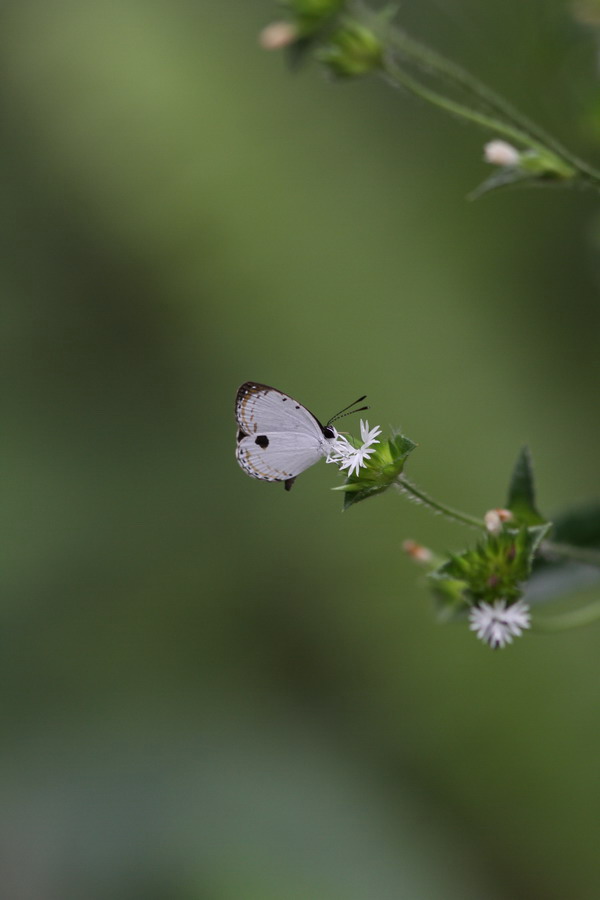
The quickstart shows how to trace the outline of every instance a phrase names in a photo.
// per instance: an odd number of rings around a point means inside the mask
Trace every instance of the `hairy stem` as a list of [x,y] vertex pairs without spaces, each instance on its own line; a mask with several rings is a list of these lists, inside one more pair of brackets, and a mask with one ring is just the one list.
[[433,73],[445,81],[457,85],[462,91],[475,99],[491,113],[502,117],[506,125],[514,125],[520,134],[525,134],[534,139],[547,151],[551,149],[556,156],[569,163],[583,176],[593,182],[600,182],[600,173],[590,165],[573,154],[551,135],[523,114],[502,97],[455,63],[446,59],[438,53],[410,37],[399,29],[389,26],[386,44],[395,49],[417,67],[428,73]]
[[[497,135],[501,135],[538,154],[549,164],[550,172],[567,181],[585,183],[600,190],[600,172],[567,149],[561,143],[499,95],[460,66],[410,36],[391,22],[392,12],[384,10],[376,12],[360,0],[349,4],[349,14],[376,34],[382,45],[381,73],[393,86],[401,86],[416,96],[454,115],[472,122]],[[439,90],[428,87],[420,77],[414,78],[408,69],[429,80],[436,79],[441,86]],[[443,85],[450,86],[463,100],[447,96],[443,91]]]
[[[577,173],[577,169],[530,134],[520,128],[451,99],[421,84],[393,61],[388,58],[383,62],[383,70],[389,81],[396,86],[400,85],[416,96],[448,112],[482,127],[496,134],[507,138],[542,155],[552,162],[558,175],[566,179],[573,178]],[[600,188],[600,174],[597,184]]]
[[482,520],[447,506],[436,501],[418,488],[401,475],[396,480],[396,484],[404,491],[431,509],[442,514],[448,518],[479,529],[485,529],[485,524]]

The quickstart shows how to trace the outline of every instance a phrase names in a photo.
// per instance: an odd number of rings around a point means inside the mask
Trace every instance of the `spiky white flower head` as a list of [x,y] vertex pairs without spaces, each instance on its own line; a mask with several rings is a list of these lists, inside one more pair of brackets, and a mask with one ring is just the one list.
[[485,161],[491,164],[506,167],[512,167],[517,166],[520,160],[520,156],[519,152],[514,146],[503,140],[496,139],[491,141],[484,145],[484,157]]
[[298,32],[294,24],[284,21],[276,21],[265,27],[259,34],[259,43],[262,48],[268,50],[276,50],[285,48],[296,41],[298,37]]
[[513,516],[510,510],[499,508],[490,510],[485,514],[484,519],[485,526],[488,532],[493,535],[498,535],[502,530],[503,523],[512,520]]
[[335,440],[325,462],[332,462],[337,464],[341,470],[348,470],[348,476],[358,472],[361,466],[365,466],[369,458],[375,451],[373,445],[379,443],[378,437],[381,432],[381,428],[377,426],[370,430],[367,421],[360,420],[360,429],[362,444],[358,449],[354,447],[345,436],[336,433]]
[[431,550],[411,539],[408,539],[403,542],[402,547],[406,554],[414,560],[419,563],[427,564],[431,562],[433,558],[433,554]]
[[469,616],[470,630],[475,631],[478,638],[485,642],[494,649],[502,648],[512,642],[513,637],[520,637],[523,630],[530,628],[530,613],[528,604],[521,600],[513,604],[507,606],[506,601],[502,599],[491,604],[484,602],[472,607]]

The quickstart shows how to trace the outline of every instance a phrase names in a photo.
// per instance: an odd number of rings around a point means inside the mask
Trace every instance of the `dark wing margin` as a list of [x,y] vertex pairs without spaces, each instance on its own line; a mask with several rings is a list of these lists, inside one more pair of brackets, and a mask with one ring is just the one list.
[[241,413],[245,399],[254,395],[263,393],[272,392],[293,403],[297,408],[301,408],[316,424],[322,433],[326,436],[325,429],[321,422],[313,412],[286,392],[268,385],[251,381],[242,384],[238,389],[235,402],[235,412],[238,425],[244,428],[244,422]]

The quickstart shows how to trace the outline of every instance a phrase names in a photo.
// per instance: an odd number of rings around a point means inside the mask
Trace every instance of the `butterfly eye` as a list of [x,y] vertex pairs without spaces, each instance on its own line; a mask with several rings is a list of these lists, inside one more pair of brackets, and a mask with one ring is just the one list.
[[336,430],[332,427],[328,425],[327,425],[323,427],[323,434],[327,439],[331,439],[335,438],[336,434]]

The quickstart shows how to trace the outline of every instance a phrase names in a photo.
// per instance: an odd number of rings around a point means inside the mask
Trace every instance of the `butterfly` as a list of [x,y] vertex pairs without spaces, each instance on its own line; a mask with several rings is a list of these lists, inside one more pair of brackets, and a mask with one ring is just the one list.
[[305,407],[288,395],[270,386],[253,382],[245,382],[239,389],[236,396],[235,411],[238,426],[236,456],[241,467],[249,476],[266,481],[283,481],[286,490],[290,490],[297,476],[329,453],[339,435],[331,423],[366,397],[363,396],[342,410],[324,425]]

